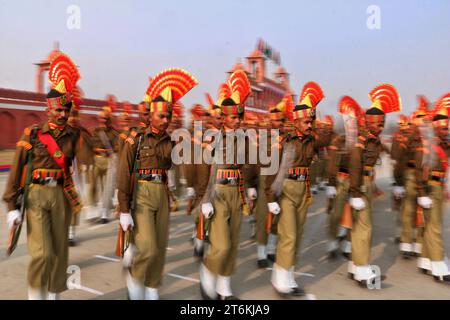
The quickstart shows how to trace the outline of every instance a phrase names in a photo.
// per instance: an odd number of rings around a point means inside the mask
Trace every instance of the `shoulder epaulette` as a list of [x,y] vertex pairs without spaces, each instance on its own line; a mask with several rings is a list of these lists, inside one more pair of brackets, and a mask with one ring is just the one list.
[[32,145],[28,142],[23,140],[21,140],[17,142],[17,146],[19,147],[23,147],[24,149],[28,151],[28,150],[32,149]]
[[127,139],[128,136],[126,134],[122,133],[120,133],[119,137],[124,140]]
[[132,145],[135,143],[134,139],[130,137],[129,137],[125,139],[125,143],[126,142]]
[[131,135],[134,139],[138,134],[138,132],[134,130],[131,132]]

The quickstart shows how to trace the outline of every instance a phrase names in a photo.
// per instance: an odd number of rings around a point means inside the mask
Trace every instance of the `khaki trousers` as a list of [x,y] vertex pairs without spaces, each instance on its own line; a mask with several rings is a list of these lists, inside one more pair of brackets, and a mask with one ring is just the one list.
[[297,254],[302,237],[304,224],[306,219],[307,210],[311,203],[312,198],[308,197],[309,191],[309,182],[296,181],[286,179],[284,182],[280,203],[281,212],[279,214],[279,218],[277,227],[278,237],[276,264],[281,267],[287,270],[288,269],[296,264]]
[[63,193],[62,186],[51,187],[43,185],[31,184],[27,201],[27,227],[28,251],[31,257],[28,269],[28,283],[31,288],[47,288],[49,292],[59,293],[67,289],[66,284],[68,260],[68,230],[71,219],[71,211]]
[[363,197],[362,197],[365,202],[366,207],[362,210],[358,211],[352,209],[353,223],[353,227],[351,231],[352,259],[354,265],[359,266],[369,265],[372,236],[372,197],[373,181],[365,176],[364,178],[363,189],[365,189]]
[[350,183],[348,177],[344,177],[338,176],[337,181],[336,196],[334,200],[334,204],[329,216],[329,234],[331,239],[336,239],[338,230],[344,209],[344,205],[348,200],[348,196]]
[[105,183],[108,166],[108,157],[104,156],[96,155],[94,157],[94,165],[92,171],[91,169],[90,190],[89,195],[90,199],[89,200],[89,204],[93,206],[97,205],[98,200],[99,196],[98,196],[104,189],[104,183]]
[[139,181],[137,186],[136,203],[136,210],[133,217],[135,225],[133,229],[133,240],[136,247],[137,251],[130,269],[130,272],[133,278],[137,279],[147,287],[156,288],[161,285],[168,241],[169,221],[169,199],[166,185],[162,183]]
[[417,197],[418,195],[417,190],[417,186],[415,178],[415,173],[414,169],[407,169],[405,173],[405,189],[406,193],[402,203],[401,210],[401,237],[400,241],[403,243],[414,243],[412,242],[423,243],[423,233],[422,228],[417,229],[416,240],[414,242],[414,232],[416,229],[416,219]]
[[204,264],[209,271],[216,275],[227,276],[231,276],[234,272],[239,242],[239,237],[241,221],[241,214],[242,208],[241,199],[238,186],[229,186],[216,184],[215,196],[213,201],[214,213],[211,219],[209,233],[210,247],[204,259]]
[[432,261],[441,261],[445,259],[445,254],[442,234],[443,218],[443,189],[442,185],[431,181],[429,186],[431,190],[429,196],[433,202],[431,209],[424,210],[425,226],[423,240],[423,244],[422,257],[428,258]]

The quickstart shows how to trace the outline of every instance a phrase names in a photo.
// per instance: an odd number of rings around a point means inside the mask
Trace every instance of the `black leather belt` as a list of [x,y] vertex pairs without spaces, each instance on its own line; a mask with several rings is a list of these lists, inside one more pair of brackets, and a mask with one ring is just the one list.
[[63,178],[47,177],[45,178],[33,178],[31,181],[31,183],[35,184],[51,186],[63,185],[64,181],[64,179]]
[[144,181],[157,182],[166,182],[167,179],[167,175],[163,174],[139,174],[139,176],[138,180]]
[[287,178],[291,180],[301,181],[305,181],[309,180],[309,175],[307,174],[289,174]]
[[217,184],[226,185],[238,185],[239,183],[239,178],[237,177],[230,177],[228,178],[217,178],[216,181]]

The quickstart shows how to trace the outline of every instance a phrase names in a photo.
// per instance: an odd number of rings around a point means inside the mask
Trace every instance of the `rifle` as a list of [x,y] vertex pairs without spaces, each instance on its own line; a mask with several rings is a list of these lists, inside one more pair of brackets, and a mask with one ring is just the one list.
[[[19,239],[23,223],[25,216],[25,212],[27,205],[27,199],[29,190],[29,186],[31,181],[32,166],[33,152],[33,148],[30,148],[27,152],[26,176],[24,185],[21,191],[20,190],[21,196],[21,204],[20,208],[21,216],[21,221],[18,225],[14,225],[11,229],[9,234],[7,247],[6,254],[8,257],[12,254],[16,247]],[[37,129],[33,129],[30,134],[30,144],[33,145],[35,137],[36,137]]]
[[[131,173],[132,175],[132,179],[130,185],[130,192],[132,195],[132,199],[130,205],[130,212],[132,217],[135,209],[136,196],[137,192],[137,176],[139,168],[139,151],[142,139],[142,135],[140,135],[139,138],[135,156]],[[131,240],[131,236],[130,234],[131,230],[124,231],[122,227],[119,222],[119,227],[116,245],[116,250],[115,254],[119,257],[123,257],[124,253],[128,248]]]

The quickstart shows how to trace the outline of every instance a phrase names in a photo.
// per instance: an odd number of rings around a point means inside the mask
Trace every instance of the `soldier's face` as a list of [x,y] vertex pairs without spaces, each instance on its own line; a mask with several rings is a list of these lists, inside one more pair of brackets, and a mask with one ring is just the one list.
[[160,131],[166,131],[170,123],[171,119],[171,114],[168,112],[164,112],[156,111],[158,112],[153,112],[151,116],[151,122],[152,126]]
[[294,123],[295,129],[299,132],[304,135],[310,135],[312,132],[312,127],[313,121],[311,117],[307,117],[303,118],[300,118],[295,120]]
[[222,124],[223,120],[222,116],[223,115],[217,114],[210,116],[212,126],[215,128],[220,128]]
[[280,131],[283,127],[283,120],[279,119],[277,120],[271,120],[271,124],[273,129],[280,129]]
[[73,127],[74,127],[78,126],[79,122],[79,121],[78,117],[74,116],[70,116],[68,119],[68,124]]
[[140,111],[139,114],[139,121],[147,125],[149,125],[150,121],[150,112],[146,110],[147,111]]
[[384,128],[384,121],[373,121],[375,122],[370,121],[366,121],[367,130],[373,135],[375,136],[379,136],[383,130]]
[[435,135],[441,139],[441,140],[446,141],[448,140],[449,133],[449,129],[448,125],[446,126],[439,126],[434,128],[435,134]]
[[55,108],[47,108],[48,119],[49,121],[58,125],[64,125],[67,123],[70,112],[70,107],[64,106],[58,106]]
[[239,128],[241,121],[241,117],[240,117],[237,115],[231,114],[233,115],[227,115],[225,118],[224,122],[224,126],[229,129],[234,129],[232,130]]

